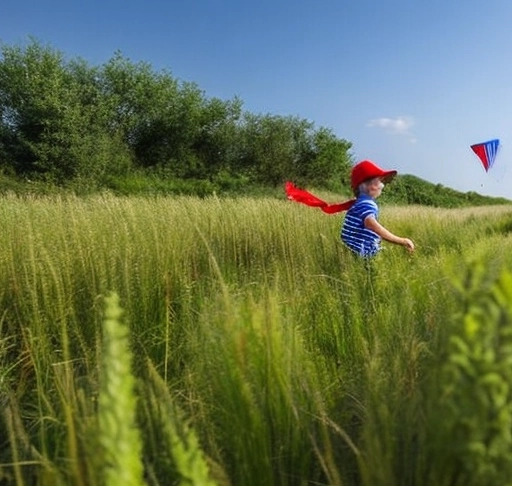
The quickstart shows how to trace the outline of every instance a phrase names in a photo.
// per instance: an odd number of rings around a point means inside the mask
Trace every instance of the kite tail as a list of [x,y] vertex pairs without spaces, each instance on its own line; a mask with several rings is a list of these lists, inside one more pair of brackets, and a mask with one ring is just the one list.
[[285,185],[285,190],[288,199],[301,203],[311,207],[317,207],[327,214],[332,214],[347,210],[352,207],[356,200],[354,199],[338,204],[329,204],[305,190],[299,189],[292,183],[288,181]]

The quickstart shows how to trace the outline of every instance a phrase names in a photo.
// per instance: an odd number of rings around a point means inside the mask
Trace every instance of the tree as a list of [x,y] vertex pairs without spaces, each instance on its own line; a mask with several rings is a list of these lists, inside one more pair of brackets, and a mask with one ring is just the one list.
[[235,174],[239,156],[240,128],[239,123],[242,113],[242,103],[238,98],[228,101],[223,101],[217,98],[213,98],[204,102],[200,116],[200,129],[193,146],[194,151],[210,178],[222,171]]
[[324,185],[330,181],[340,179],[347,182],[351,163],[351,159],[348,151],[352,145],[344,140],[337,139],[331,131],[325,128],[316,129],[313,123],[297,117],[287,117],[267,115],[259,116],[247,113],[244,118],[244,148],[241,158],[241,168],[251,174],[253,178],[259,182],[266,184],[278,185],[289,179],[300,182]]
[[96,83],[97,71],[89,68],[84,61],[66,62],[61,53],[32,40],[26,48],[16,47],[3,47],[0,65],[0,104],[2,108],[0,143],[16,173],[39,176],[58,182],[66,181],[79,177],[89,178],[105,171],[114,158],[119,158],[122,151],[118,143],[108,137],[105,127],[108,117],[102,110],[101,96]]
[[287,179],[313,184],[324,185],[337,180],[347,181],[350,165],[349,142],[339,139],[327,128],[316,129],[312,122],[296,117],[242,113],[242,102],[237,98],[226,101],[215,98],[208,99],[195,83],[178,81],[167,71],[156,72],[145,62],[133,63],[118,52],[101,67],[91,67],[81,59],[67,61],[61,53],[32,40],[26,47],[3,47],[0,62],[0,163],[3,170],[62,183],[78,179],[87,179],[100,184],[107,176],[120,174],[133,168],[144,171],[159,170],[176,178],[249,180],[262,184],[280,185]]
[[302,168],[301,176],[311,183],[318,184],[329,182],[341,182],[342,186],[350,187],[350,172],[353,164],[352,158],[349,151],[353,144],[345,140],[337,138],[331,130],[322,126],[321,128],[315,131],[313,135],[313,156],[309,163],[304,164]]

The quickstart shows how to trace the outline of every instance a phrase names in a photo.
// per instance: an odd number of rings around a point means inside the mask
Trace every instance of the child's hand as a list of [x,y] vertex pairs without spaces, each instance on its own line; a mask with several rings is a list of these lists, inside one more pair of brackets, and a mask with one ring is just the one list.
[[407,238],[403,238],[403,244],[409,252],[414,252],[415,248],[413,241]]

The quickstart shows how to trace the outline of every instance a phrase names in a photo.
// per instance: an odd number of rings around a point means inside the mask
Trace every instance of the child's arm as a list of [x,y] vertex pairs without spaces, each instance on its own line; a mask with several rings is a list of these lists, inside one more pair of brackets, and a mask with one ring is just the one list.
[[364,221],[365,228],[369,229],[379,235],[383,239],[389,242],[400,245],[404,246],[408,251],[413,252],[415,248],[414,243],[410,239],[397,236],[392,233],[383,226],[377,221],[375,217],[369,215]]

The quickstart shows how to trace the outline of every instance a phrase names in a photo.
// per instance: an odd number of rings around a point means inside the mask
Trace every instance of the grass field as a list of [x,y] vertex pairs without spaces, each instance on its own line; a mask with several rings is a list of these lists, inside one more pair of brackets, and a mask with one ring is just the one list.
[[338,235],[342,219],[282,199],[119,198],[107,195],[88,197],[1,197],[2,237],[0,241],[0,485],[112,485],[275,486],[279,485],[388,486],[502,486],[512,483],[512,206],[500,206],[445,210],[432,208],[382,206],[380,221],[393,232],[413,239],[418,249],[413,255],[387,243],[370,271],[342,247]]

